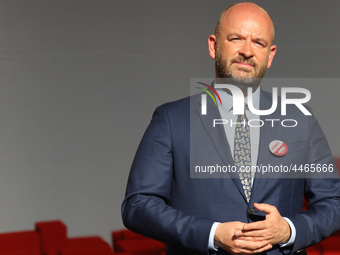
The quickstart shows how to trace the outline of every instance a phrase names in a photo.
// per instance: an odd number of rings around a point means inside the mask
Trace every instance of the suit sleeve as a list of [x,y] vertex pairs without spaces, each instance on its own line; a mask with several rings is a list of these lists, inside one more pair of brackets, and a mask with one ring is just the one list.
[[129,229],[140,234],[174,245],[177,245],[195,251],[208,253],[208,243],[210,230],[214,221],[193,215],[189,215],[171,206],[171,186],[173,179],[174,172],[173,165],[173,136],[170,122],[168,116],[166,107],[162,106],[156,109],[151,122],[144,135],[136,154],[130,173],[127,186],[126,195],[122,205],[122,216],[124,225]]
[[296,228],[296,239],[293,248],[293,252],[312,245],[328,237],[335,232],[340,230],[340,183],[337,170],[326,139],[320,127],[315,118],[312,115],[309,120],[310,136],[309,143],[308,164],[324,164],[333,167],[334,178],[309,178],[305,180],[305,197],[308,202],[308,210],[294,216],[290,218]]

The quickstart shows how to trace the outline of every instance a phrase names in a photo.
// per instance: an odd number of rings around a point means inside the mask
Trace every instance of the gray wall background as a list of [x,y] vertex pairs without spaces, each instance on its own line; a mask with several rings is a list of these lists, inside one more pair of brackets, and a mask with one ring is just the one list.
[[[208,55],[207,38],[213,32],[219,13],[230,4],[237,1],[207,0],[166,1],[162,0],[6,0],[0,0],[0,232],[32,229],[35,221],[61,219],[67,224],[70,236],[91,235],[100,235],[109,241],[111,230],[123,228],[120,216],[120,208],[131,163],[138,144],[156,106],[189,95],[190,77],[214,77],[214,63]],[[276,27],[276,41],[278,51],[267,77],[302,77],[316,78],[339,77],[340,37],[338,30],[340,22],[339,8],[340,2],[328,0],[319,1],[311,0],[287,1],[257,0],[272,16]],[[321,83],[313,93],[312,104],[331,145],[334,154],[340,155],[339,121],[332,119],[331,114],[338,116],[339,105],[338,100],[339,86],[336,82],[325,89]]]

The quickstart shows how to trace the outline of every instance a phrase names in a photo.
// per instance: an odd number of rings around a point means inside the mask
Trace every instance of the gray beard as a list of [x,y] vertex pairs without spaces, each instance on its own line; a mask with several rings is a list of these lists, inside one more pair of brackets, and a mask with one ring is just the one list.
[[251,77],[239,77],[234,74],[231,70],[228,70],[226,60],[225,62],[222,58],[222,54],[219,53],[221,52],[217,52],[216,57],[215,64],[215,68],[217,76],[217,80],[220,79],[228,79],[229,83],[230,83],[237,86],[246,94],[247,92],[247,88],[250,87],[255,91],[258,87],[260,85],[261,81],[264,76],[266,72],[266,66],[264,66],[260,67],[259,72],[256,72],[255,76]]

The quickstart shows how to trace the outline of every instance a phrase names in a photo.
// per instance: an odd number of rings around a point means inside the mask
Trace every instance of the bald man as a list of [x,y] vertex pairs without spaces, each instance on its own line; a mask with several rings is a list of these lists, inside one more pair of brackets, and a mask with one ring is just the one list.
[[[223,107],[216,108],[210,101],[209,112],[206,117],[200,115],[201,96],[194,96],[160,106],[156,110],[136,154],[129,177],[125,199],[122,206],[123,223],[131,230],[166,243],[167,247],[166,254],[305,254],[304,248],[320,241],[340,229],[340,183],[338,178],[321,179],[311,178],[276,178],[266,179],[248,175],[249,181],[231,174],[228,178],[190,178],[190,163],[214,162],[212,164],[234,166],[238,164],[236,157],[236,127],[229,129],[221,127],[212,128],[211,121],[230,114],[231,96],[229,90],[217,90],[223,101]],[[242,90],[245,98],[251,91],[253,100],[260,108],[267,109],[271,107],[271,95],[259,89],[261,79],[272,63],[277,47],[273,45],[274,35],[274,28],[272,20],[266,11],[253,3],[242,3],[234,5],[223,11],[218,21],[214,35],[208,36],[209,55],[215,60],[216,84],[221,83],[226,79]],[[291,109],[287,117],[297,119],[299,124],[294,130],[281,127],[249,130],[250,165],[269,164],[289,164],[306,163],[334,165],[333,158],[321,129],[313,116],[304,116],[296,109]],[[281,160],[273,156],[268,149],[269,141],[284,139],[291,148]],[[309,203],[309,210],[302,212],[303,195]],[[279,118],[277,110],[270,118]],[[245,115],[251,114],[246,106]],[[189,104],[198,106],[192,109]]]
[[248,86],[254,86],[253,89],[256,90],[259,84],[252,81],[262,78],[265,74],[266,70],[271,66],[276,50],[276,46],[272,45],[274,38],[274,28],[272,20],[265,10],[255,4],[247,3],[232,5],[222,13],[219,19],[215,31],[215,35],[209,36],[209,51],[210,55],[215,61],[216,78],[231,78],[246,82],[241,88],[246,96]]

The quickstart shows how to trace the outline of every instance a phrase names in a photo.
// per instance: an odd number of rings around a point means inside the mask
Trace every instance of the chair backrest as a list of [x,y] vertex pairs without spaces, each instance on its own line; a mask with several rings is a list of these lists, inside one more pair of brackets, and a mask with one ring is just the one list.
[[118,240],[125,240],[138,239],[142,239],[147,238],[143,236],[139,234],[138,234],[126,229],[122,229],[122,230],[113,231],[112,234],[112,241],[113,247],[115,247]]
[[160,255],[165,249],[165,244],[155,240],[149,238],[126,229],[115,231],[112,232],[112,238],[114,253],[125,252],[130,252],[136,255]]
[[113,253],[111,246],[105,241],[100,237],[96,236],[88,236],[86,237],[74,237],[69,239],[68,243],[69,244],[65,246],[60,248],[59,253],[61,255],[112,255]]
[[53,221],[37,222],[35,225],[37,232],[40,233],[42,248],[43,252],[45,252],[52,249],[57,249],[61,246],[65,244],[67,241],[67,228],[65,224],[61,221],[59,220],[55,220]]
[[18,232],[4,233],[0,234],[0,253],[3,254],[25,254],[40,255],[41,253],[41,248],[39,234],[35,231],[22,231]]

